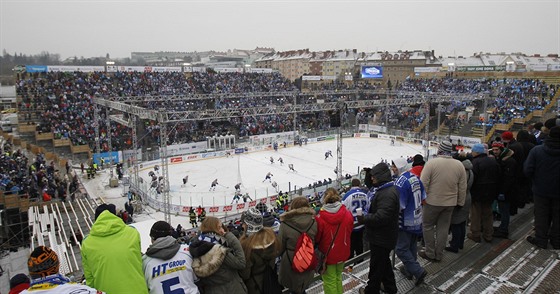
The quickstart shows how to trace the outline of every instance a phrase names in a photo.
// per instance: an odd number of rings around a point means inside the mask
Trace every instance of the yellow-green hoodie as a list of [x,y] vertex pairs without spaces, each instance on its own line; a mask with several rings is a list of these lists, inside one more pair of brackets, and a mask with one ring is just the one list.
[[104,211],[99,215],[91,229],[90,233],[83,241],[81,250],[82,262],[87,285],[108,294],[147,294],[148,292],[142,269],[142,262],[140,236],[138,232],[135,228],[125,225],[122,219],[108,211]]

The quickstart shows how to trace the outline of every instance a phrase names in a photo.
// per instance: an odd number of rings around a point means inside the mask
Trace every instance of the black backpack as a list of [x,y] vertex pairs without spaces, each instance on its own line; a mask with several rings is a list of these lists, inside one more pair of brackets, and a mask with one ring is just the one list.
[[278,281],[278,276],[275,270],[271,266],[267,264],[263,272],[263,287],[264,288],[260,289],[257,282],[255,278],[255,274],[252,275],[252,278],[256,286],[262,294],[281,294],[284,288]]

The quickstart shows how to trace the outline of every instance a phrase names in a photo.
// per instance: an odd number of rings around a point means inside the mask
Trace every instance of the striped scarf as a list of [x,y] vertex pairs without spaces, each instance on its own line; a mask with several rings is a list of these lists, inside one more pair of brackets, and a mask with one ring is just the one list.
[[204,233],[201,233],[198,238],[199,240],[209,242],[215,244],[222,245],[227,247],[227,243],[225,239],[221,236],[213,232],[208,232]]

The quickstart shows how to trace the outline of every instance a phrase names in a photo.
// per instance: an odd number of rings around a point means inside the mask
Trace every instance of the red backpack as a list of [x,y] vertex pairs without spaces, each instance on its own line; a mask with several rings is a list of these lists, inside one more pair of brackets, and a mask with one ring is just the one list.
[[312,222],[309,226],[304,232],[302,232],[285,222],[286,225],[300,233],[300,235],[297,241],[293,257],[290,261],[289,254],[287,259],[291,262],[292,268],[295,272],[302,273],[311,270],[315,270],[318,264],[318,260],[315,254],[314,243],[313,241],[307,233],[314,223],[315,222],[314,218]]

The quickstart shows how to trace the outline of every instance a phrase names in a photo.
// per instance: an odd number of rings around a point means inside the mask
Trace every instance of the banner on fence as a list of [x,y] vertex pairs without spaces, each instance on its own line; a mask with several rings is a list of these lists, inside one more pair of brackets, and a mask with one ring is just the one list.
[[104,160],[105,164],[110,163],[119,163],[119,152],[115,151],[111,151],[113,152],[95,153],[93,155],[93,161],[97,164],[99,165],[102,157]]

